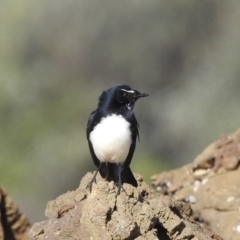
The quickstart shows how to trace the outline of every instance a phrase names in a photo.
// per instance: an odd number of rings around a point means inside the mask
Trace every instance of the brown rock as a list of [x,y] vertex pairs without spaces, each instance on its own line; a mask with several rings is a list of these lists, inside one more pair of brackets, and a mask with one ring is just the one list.
[[14,201],[5,193],[3,189],[0,188],[0,205],[1,209],[0,214],[0,240],[26,240],[28,239],[27,235],[27,231],[30,225],[25,215],[19,213],[18,207]]
[[200,220],[203,226],[220,235],[226,240],[236,240],[240,239],[240,220],[239,216],[240,206],[240,170],[239,166],[240,156],[240,129],[234,133],[229,135],[222,135],[219,140],[213,143],[204,150],[192,163],[181,168],[163,173],[152,177],[152,182],[154,186],[165,194],[170,195],[175,199],[184,201],[190,203],[196,220]]
[[158,194],[138,177],[139,187],[135,188],[128,184],[124,184],[124,188],[118,196],[117,193],[117,187],[111,182],[107,182],[98,175],[97,184],[93,184],[91,192],[85,188],[93,175],[88,173],[82,180],[78,189],[74,191],[66,193],[60,196],[55,200],[49,202],[45,213],[49,220],[34,224],[29,233],[29,239],[34,240],[48,239],[55,240],[78,240],[89,240],[93,239],[102,240],[107,240],[124,239],[129,240],[133,239],[142,240],[154,240],[161,239],[166,240],[177,239],[194,239],[205,240],[215,239],[213,234],[203,229],[200,225],[191,219],[191,209],[189,204],[174,200],[171,197]]

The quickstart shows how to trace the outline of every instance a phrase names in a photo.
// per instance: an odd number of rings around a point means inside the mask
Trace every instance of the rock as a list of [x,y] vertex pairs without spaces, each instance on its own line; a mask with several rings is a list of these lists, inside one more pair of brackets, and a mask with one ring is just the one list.
[[18,207],[16,204],[5,191],[1,188],[0,189],[0,205],[1,209],[0,214],[0,240],[27,240],[27,231],[30,225],[28,220],[25,215],[19,213]]
[[240,206],[240,170],[239,166],[240,158],[240,129],[233,134],[220,136],[220,139],[208,146],[192,163],[177,169],[153,176],[151,179],[154,187],[165,194],[171,196],[177,200],[182,200],[190,203],[193,211],[193,215],[195,219],[200,221],[202,226],[222,236],[226,240],[236,240],[240,239],[240,222],[239,218]]
[[118,196],[117,193],[118,188],[111,182],[107,182],[98,175],[97,180],[97,184],[93,184],[91,191],[85,188],[94,174],[88,173],[82,180],[78,189],[74,191],[68,192],[60,196],[55,200],[49,202],[45,213],[49,220],[35,223],[29,232],[29,236],[30,240],[41,240],[45,239],[58,240],[98,240],[102,239],[107,240],[124,239],[129,240],[133,239],[142,240],[155,240],[159,239],[164,240],[179,239],[204,240],[217,239],[215,235],[204,229],[191,218],[191,212],[190,204],[175,200],[168,196],[164,196],[157,193],[150,187],[138,176],[136,176],[139,185],[137,189],[126,183]]

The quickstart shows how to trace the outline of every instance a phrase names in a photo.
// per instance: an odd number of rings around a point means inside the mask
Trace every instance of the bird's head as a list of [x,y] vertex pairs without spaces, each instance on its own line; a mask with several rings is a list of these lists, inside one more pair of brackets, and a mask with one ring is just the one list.
[[115,104],[119,106],[125,106],[129,109],[132,110],[134,106],[135,103],[139,98],[148,96],[148,94],[144,93],[142,93],[134,89],[127,85],[117,85],[105,91],[100,97],[100,102],[103,101],[105,102],[107,99],[110,100],[111,104]]

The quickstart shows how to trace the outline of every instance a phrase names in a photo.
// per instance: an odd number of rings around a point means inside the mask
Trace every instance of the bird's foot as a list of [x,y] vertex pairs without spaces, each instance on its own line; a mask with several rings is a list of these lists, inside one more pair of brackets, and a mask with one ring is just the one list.
[[141,202],[147,202],[145,203],[149,204],[149,201],[146,199],[147,197],[145,192],[139,192],[138,195],[138,200]]
[[121,186],[117,184],[118,190],[117,191],[117,195],[120,195],[121,189],[125,192],[126,196],[127,194],[127,193],[122,184]]
[[96,183],[96,175],[94,175],[91,181],[87,184],[86,189],[88,189],[89,188],[91,192],[92,187],[92,184],[95,183]]

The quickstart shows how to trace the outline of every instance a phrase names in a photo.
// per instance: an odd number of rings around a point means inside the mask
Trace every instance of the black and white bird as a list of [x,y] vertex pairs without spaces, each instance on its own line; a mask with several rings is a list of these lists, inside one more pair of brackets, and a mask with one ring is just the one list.
[[123,183],[127,183],[137,187],[137,182],[133,174],[130,169],[130,165],[135,149],[137,137],[139,139],[138,124],[133,111],[134,105],[139,98],[149,96],[145,93],[141,93],[127,85],[116,85],[103,92],[100,96],[97,109],[90,114],[87,126],[87,138],[92,158],[94,163],[97,167],[97,170],[93,178],[89,183],[87,187],[91,188],[92,183],[96,181],[96,176],[99,170],[102,177],[109,181],[115,181],[113,182],[119,186],[119,192]]

